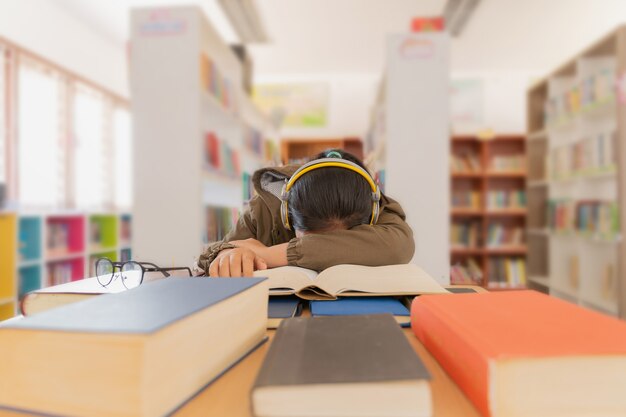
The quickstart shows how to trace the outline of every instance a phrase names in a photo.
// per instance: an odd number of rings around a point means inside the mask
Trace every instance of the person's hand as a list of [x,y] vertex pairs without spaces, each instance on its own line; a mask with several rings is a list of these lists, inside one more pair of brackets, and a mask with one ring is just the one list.
[[261,242],[253,238],[231,241],[230,243],[240,248],[245,248],[252,251],[266,262],[266,267],[273,268],[281,266],[285,266],[288,264],[287,259],[287,249],[288,243],[271,246],[266,246]]
[[238,247],[236,248],[222,250],[212,262],[209,268],[209,275],[212,277],[238,277],[245,276],[249,277],[253,275],[253,270],[262,270],[267,269],[267,264],[264,259],[248,248],[244,247]]

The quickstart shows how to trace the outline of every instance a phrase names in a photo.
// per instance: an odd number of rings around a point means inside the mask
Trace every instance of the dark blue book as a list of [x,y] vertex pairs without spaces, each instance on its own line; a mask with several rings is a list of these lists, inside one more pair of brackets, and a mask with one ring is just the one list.
[[293,317],[300,316],[302,311],[303,300],[295,296],[276,296],[274,297],[269,297],[268,314],[268,321],[267,328],[272,329],[277,328],[284,319]]
[[311,315],[315,317],[318,316],[337,316],[356,315],[373,314],[390,313],[402,327],[410,327],[410,313],[407,307],[399,300],[392,297],[350,297],[336,300],[324,301],[310,301],[310,307]]
[[258,278],[166,278],[120,293],[103,295],[56,308],[0,326],[0,380],[10,378],[12,382],[0,388],[0,407],[23,410],[40,414],[106,416],[112,415],[155,416],[167,415],[258,346],[265,339],[268,291],[267,284]]

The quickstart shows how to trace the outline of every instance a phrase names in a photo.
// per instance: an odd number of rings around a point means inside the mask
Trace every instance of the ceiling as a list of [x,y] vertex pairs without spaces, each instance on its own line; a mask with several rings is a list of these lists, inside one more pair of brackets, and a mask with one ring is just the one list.
[[[292,74],[380,74],[384,66],[384,41],[386,33],[407,31],[412,16],[439,15],[443,9],[446,0],[256,0],[271,39],[270,43],[251,47],[256,73],[263,75]],[[626,0],[482,0],[461,37],[453,39],[451,47],[451,64],[453,71],[529,71],[541,74],[551,70],[565,59],[621,22],[626,21]],[[133,7],[197,3],[210,17],[215,14],[216,0],[54,0],[72,14],[84,21],[111,41],[123,47],[128,37],[128,12]]]

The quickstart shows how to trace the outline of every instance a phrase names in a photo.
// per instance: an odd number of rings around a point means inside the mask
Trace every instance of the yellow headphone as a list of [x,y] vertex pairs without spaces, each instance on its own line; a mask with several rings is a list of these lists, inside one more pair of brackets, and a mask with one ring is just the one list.
[[[328,167],[337,167],[347,169],[357,173],[363,177],[367,181],[371,188],[372,192],[372,211],[369,225],[374,225],[378,219],[380,208],[380,190],[373,179],[368,172],[358,165],[348,160],[330,157],[319,159],[306,163],[297,170],[286,183],[283,188],[281,196],[281,210],[280,208],[282,223],[286,229],[291,230],[292,228],[289,219],[288,205],[289,193],[294,184],[300,177],[309,172],[318,169]],[[327,156],[330,156],[334,153],[330,152]],[[338,152],[334,152],[338,155],[341,155]]]

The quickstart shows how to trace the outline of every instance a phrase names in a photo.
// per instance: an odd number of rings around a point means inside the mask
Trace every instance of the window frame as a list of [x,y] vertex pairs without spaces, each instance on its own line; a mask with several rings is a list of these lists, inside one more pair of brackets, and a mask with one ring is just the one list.
[[[61,150],[64,155],[64,192],[62,209],[87,209],[83,207],[77,207],[74,193],[75,187],[74,180],[75,158],[73,146],[74,117],[72,109],[77,89],[84,86],[101,94],[107,110],[103,128],[103,147],[107,154],[103,157],[110,161],[115,157],[115,151],[112,145],[115,141],[113,129],[109,128],[113,122],[113,115],[118,108],[130,112],[130,104],[129,100],[96,83],[26,49],[0,36],[0,53],[5,52],[5,96],[0,98],[5,104],[5,119],[6,125],[0,127],[5,129],[5,174],[7,189],[7,201],[19,204],[19,179],[16,155],[19,139],[17,110],[19,106],[18,76],[19,72],[19,64],[21,59],[27,60],[61,75],[63,82],[62,88],[65,102],[62,111]],[[116,184],[114,172],[107,177],[108,190],[102,209],[129,209],[129,207],[114,207],[115,203]]]

